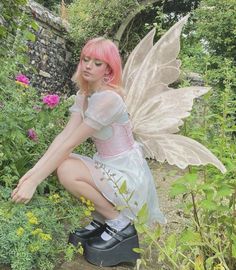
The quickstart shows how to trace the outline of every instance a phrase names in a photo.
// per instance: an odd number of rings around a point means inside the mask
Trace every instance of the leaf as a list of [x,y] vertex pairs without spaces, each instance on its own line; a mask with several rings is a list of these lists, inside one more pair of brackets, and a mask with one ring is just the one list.
[[141,248],[133,248],[132,250],[137,253],[142,254],[140,253],[144,253],[144,250]]
[[28,31],[25,31],[24,36],[27,40],[34,42],[35,42],[35,35]]
[[201,207],[206,210],[216,210],[218,207],[216,203],[217,202],[215,202],[211,200],[205,199],[207,200],[202,200],[200,204]]
[[127,193],[127,184],[125,179],[119,189],[119,193],[122,194]]
[[174,251],[176,249],[176,245],[177,241],[176,240],[176,235],[174,234],[172,234],[167,238],[166,243],[166,244],[170,250]]
[[115,209],[119,211],[121,211],[127,208],[128,207],[123,205],[123,207],[121,204],[120,206],[116,206]]
[[142,223],[146,223],[148,218],[148,208],[146,202],[139,211],[137,215],[138,221],[138,222]]
[[222,185],[217,191],[217,195],[220,197],[230,196],[234,191],[233,188],[228,185]]
[[236,258],[236,243],[233,243],[232,248],[232,257]]
[[187,229],[189,230],[184,231],[181,236],[180,239],[180,243],[190,246],[188,245],[196,246],[194,245],[198,246],[196,245],[202,245],[201,237],[199,233],[191,230],[192,229]]
[[203,256],[199,255],[197,257],[196,255],[195,261],[194,270],[204,270],[204,260]]
[[174,184],[172,185],[169,193],[171,197],[174,197],[180,194],[182,194],[188,192],[188,190],[186,186],[187,185],[181,184],[175,183],[177,184]]
[[36,31],[38,31],[39,27],[39,25],[35,22],[37,21],[32,21],[30,24],[31,27]]

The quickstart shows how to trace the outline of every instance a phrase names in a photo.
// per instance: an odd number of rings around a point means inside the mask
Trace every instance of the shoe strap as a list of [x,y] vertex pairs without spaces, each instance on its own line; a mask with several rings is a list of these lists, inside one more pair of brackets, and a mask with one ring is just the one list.
[[123,239],[122,235],[119,234],[119,230],[118,232],[117,230],[113,228],[108,225],[107,225],[104,231],[114,238],[121,242]]
[[89,223],[96,229],[100,228],[103,224],[95,220],[93,220]]

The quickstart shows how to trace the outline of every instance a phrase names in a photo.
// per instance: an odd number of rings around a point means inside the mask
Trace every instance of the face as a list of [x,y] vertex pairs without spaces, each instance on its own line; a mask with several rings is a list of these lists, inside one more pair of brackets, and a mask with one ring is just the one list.
[[83,77],[88,83],[93,84],[101,84],[105,75],[108,74],[109,70],[109,66],[104,62],[98,59],[93,58],[88,56],[83,56],[81,63],[81,73]]

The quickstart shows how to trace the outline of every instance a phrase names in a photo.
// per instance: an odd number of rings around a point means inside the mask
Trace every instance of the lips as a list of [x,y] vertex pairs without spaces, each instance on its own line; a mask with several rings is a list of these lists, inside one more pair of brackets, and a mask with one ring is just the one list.
[[90,73],[86,71],[85,71],[82,73],[86,76],[90,76],[92,74]]

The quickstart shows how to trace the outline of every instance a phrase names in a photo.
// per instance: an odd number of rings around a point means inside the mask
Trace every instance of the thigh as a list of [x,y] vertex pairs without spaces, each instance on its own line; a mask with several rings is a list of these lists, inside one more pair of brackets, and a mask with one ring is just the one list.
[[57,170],[57,174],[59,178],[59,180],[63,182],[70,181],[82,181],[87,183],[97,189],[97,187],[88,168],[82,160],[78,158],[69,157],[64,161],[62,163],[58,168]]

